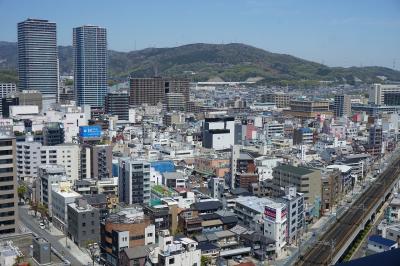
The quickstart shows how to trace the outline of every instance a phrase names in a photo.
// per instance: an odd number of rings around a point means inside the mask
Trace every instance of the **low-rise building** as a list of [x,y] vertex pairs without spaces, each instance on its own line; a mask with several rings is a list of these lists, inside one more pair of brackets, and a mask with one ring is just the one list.
[[378,253],[383,252],[394,249],[398,248],[398,243],[395,241],[382,237],[378,235],[373,235],[368,238],[367,247],[368,251],[370,251],[372,253]]
[[76,244],[80,247],[87,248],[89,244],[95,243],[99,243],[100,239],[100,217],[99,210],[95,208],[88,204],[86,200],[82,199],[77,199],[75,203],[70,203],[67,208],[68,224],[68,237]]
[[115,266],[119,265],[119,259],[120,251],[125,248],[132,248],[156,243],[155,242],[155,225],[151,223],[151,221],[149,217],[145,215],[141,207],[137,206],[127,208],[123,208],[120,212],[111,214],[103,221],[101,223],[101,242],[100,246],[101,260],[105,265],[111,265]]
[[60,182],[59,186],[53,187],[52,192],[52,222],[55,227],[64,232],[66,232],[68,221],[68,214],[67,209],[69,203],[74,203],[76,199],[81,197],[81,195],[71,189],[71,184],[68,182]]
[[186,237],[178,239],[175,238],[169,234],[168,230],[162,230],[159,235],[159,241],[158,248],[156,248],[150,253],[149,258],[150,265],[180,266],[196,265],[200,265],[201,261],[201,250],[197,247],[198,243],[191,239]]

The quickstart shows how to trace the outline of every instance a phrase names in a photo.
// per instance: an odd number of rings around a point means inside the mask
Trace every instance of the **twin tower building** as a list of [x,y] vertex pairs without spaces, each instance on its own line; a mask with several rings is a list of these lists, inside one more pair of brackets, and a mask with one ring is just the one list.
[[[49,104],[58,100],[59,84],[59,64],[57,44],[57,38],[56,23],[46,20],[32,19],[28,19],[18,24],[18,63],[19,85],[19,90],[37,90],[41,92],[43,97],[43,101]],[[107,92],[107,36],[106,29],[96,26],[86,25],[73,29],[73,42],[74,88],[76,95],[77,105],[83,105],[87,104],[93,107],[100,107],[104,105],[104,99]]]

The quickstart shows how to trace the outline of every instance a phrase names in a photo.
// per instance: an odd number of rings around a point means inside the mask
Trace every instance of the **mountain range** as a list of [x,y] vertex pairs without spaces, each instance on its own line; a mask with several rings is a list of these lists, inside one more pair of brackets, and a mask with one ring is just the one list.
[[[370,83],[378,81],[383,76],[390,80],[400,81],[400,72],[389,68],[373,66],[369,67],[332,67],[298,58],[290,55],[273,53],[248,45],[239,43],[221,44],[211,44],[198,43],[169,48],[149,48],[128,52],[121,52],[109,50],[109,77],[111,81],[124,81],[128,76],[145,77],[159,75],[173,77],[185,77],[195,81],[206,81],[212,79],[231,81],[241,81],[252,78],[265,83],[286,84],[294,84],[302,82],[332,81],[338,83],[348,83],[363,82]],[[0,42],[0,82],[17,81],[17,45],[13,42]],[[71,74],[73,66],[72,46],[59,46],[60,74]]]

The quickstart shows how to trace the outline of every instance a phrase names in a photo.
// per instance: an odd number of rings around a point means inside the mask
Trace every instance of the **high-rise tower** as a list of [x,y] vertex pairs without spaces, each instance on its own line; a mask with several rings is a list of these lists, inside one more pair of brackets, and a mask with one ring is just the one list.
[[107,92],[107,44],[106,29],[97,26],[85,25],[73,29],[73,40],[74,62],[74,85],[77,98],[77,104],[81,106],[87,104],[93,108],[103,107],[105,96]]

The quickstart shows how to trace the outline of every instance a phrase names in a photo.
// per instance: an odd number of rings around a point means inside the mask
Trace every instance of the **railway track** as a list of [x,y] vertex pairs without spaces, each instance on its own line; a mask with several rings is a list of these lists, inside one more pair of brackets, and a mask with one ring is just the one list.
[[347,241],[363,222],[364,219],[379,202],[384,197],[387,190],[397,179],[400,174],[400,155],[394,161],[369,187],[325,234],[323,234],[317,242],[304,256],[300,256],[300,258],[295,265],[330,265],[334,256],[340,251]]

